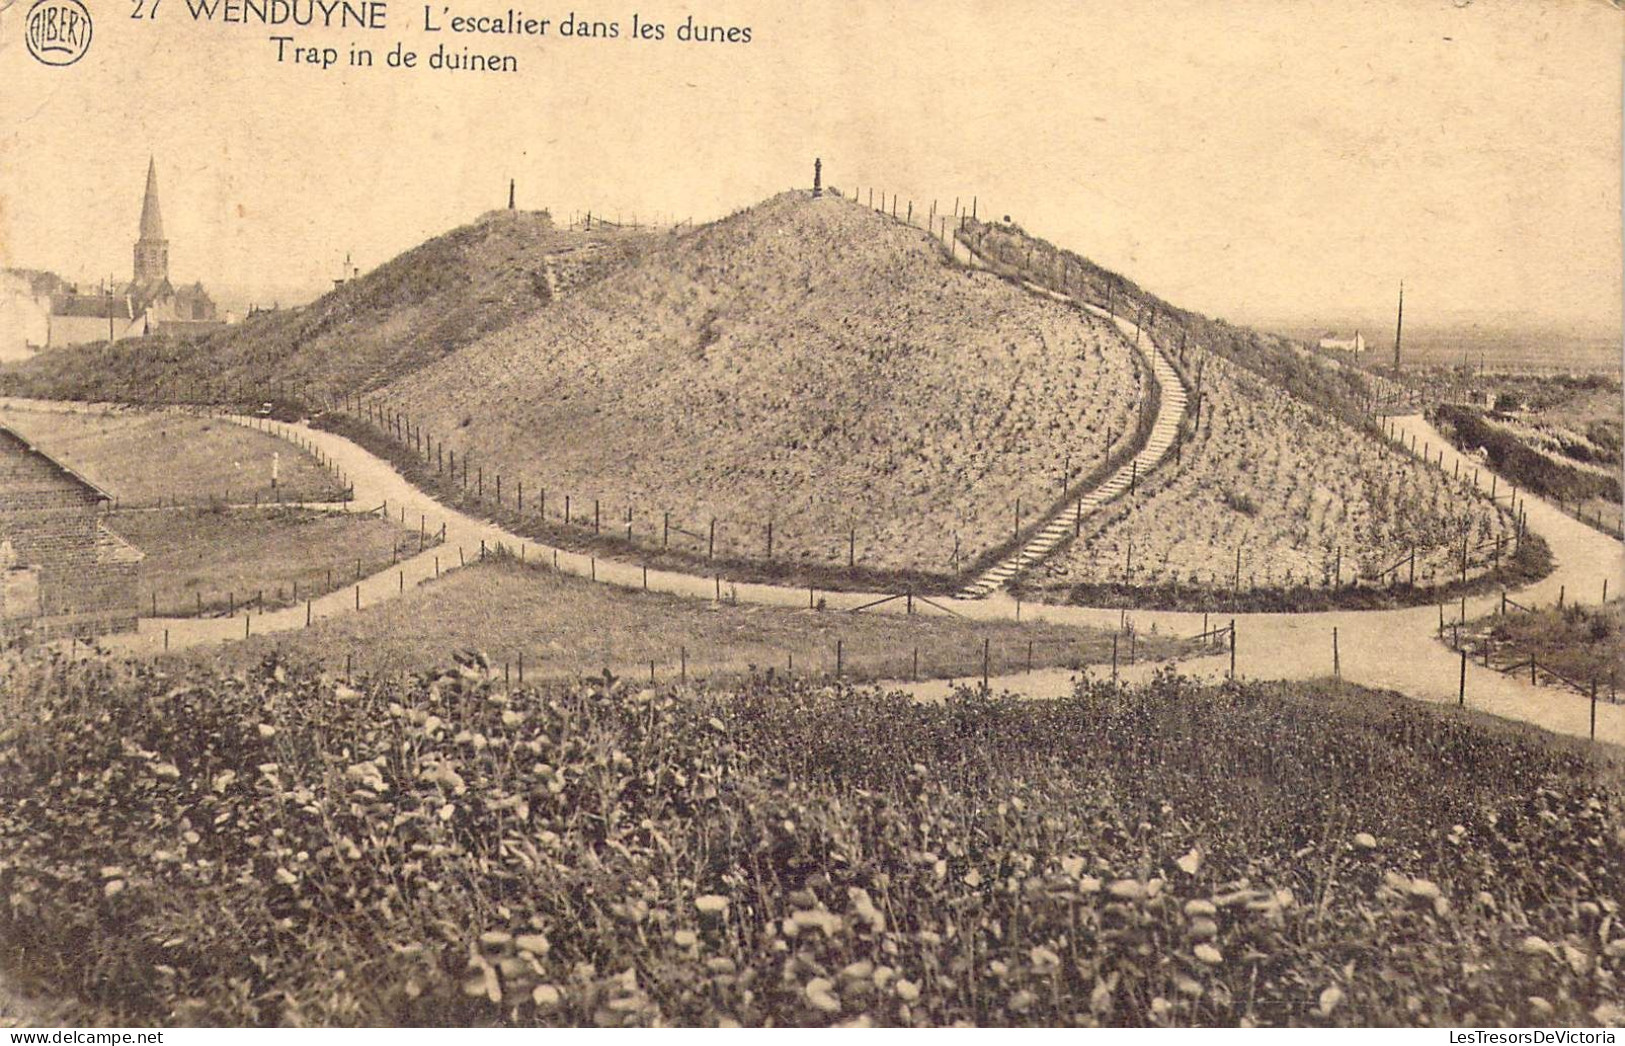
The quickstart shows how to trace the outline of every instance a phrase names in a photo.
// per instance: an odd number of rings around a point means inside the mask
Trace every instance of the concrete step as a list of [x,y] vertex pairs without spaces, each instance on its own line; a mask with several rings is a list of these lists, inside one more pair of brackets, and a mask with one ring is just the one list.
[[[1131,477],[1140,472],[1149,472],[1166,459],[1175,444],[1187,405],[1187,396],[1170,362],[1157,349],[1151,360],[1153,372],[1165,393],[1157,417],[1142,449],[1104,482],[1069,504],[1034,534],[1023,546],[989,569],[960,591],[960,598],[984,598],[1030,566],[1041,562],[1073,535],[1079,514],[1087,516],[1131,488]],[[1135,325],[1123,318],[1115,318],[1119,329],[1132,339]],[[1083,307],[1092,314],[1103,315],[1102,311],[1090,306]],[[1064,302],[1072,300],[1046,291]]]

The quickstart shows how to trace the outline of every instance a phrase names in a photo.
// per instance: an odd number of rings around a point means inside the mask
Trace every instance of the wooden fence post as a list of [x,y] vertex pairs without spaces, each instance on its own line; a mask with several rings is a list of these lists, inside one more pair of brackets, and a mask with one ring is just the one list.
[[1340,655],[1338,637],[1338,628],[1334,625],[1333,630],[1334,678],[1335,679],[1340,679]]
[[1460,651],[1460,663],[1458,689],[1458,707],[1464,707],[1465,703],[1465,680],[1467,664],[1467,652],[1463,646]]
[[984,637],[982,660],[982,680],[983,690],[986,691],[990,689],[990,638]]

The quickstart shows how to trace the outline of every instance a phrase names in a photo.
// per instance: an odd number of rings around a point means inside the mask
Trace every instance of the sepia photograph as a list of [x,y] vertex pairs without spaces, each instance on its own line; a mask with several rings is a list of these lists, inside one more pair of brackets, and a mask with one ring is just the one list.
[[1625,1022],[1625,442],[1621,185],[1625,10],[1609,0],[884,0],[880,2],[399,0],[0,0],[0,1032],[9,1044],[203,1044],[208,1036],[503,1029],[1099,1029],[1112,1036],[1206,1038],[1281,1027],[1373,1040],[1378,1028],[1437,1043],[1614,1043]]

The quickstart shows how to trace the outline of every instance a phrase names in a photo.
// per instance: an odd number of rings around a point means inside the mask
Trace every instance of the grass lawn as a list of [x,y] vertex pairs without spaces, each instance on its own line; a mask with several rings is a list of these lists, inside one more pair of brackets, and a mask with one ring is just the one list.
[[120,512],[109,517],[108,526],[145,553],[139,576],[141,614],[152,615],[155,596],[158,616],[226,613],[234,606],[284,606],[346,585],[357,576],[357,560],[363,577],[393,563],[397,541],[404,556],[418,551],[418,534],[374,515],[320,513],[301,509],[223,510],[185,509],[177,510]]
[[[162,504],[202,505],[274,501],[333,501],[342,497],[342,486],[312,456],[283,440],[223,420],[179,414],[123,410],[72,413],[0,405],[0,421],[114,496],[122,507]],[[276,491],[270,485],[274,459],[279,473]]]
[[[824,675],[835,673],[839,641],[843,673],[850,678],[906,678],[912,673],[914,650],[918,648],[920,677],[979,677],[985,638],[993,675],[1025,668],[1030,641],[1034,667],[1111,662],[1111,633],[1039,623],[976,623],[938,615],[899,616],[708,603],[672,596],[619,589],[509,561],[490,561],[458,570],[376,607],[320,622],[309,630],[256,638],[190,657],[248,666],[275,648],[296,661],[311,658],[341,669],[348,654],[357,671],[416,671],[448,662],[454,650],[483,651],[499,675],[505,662],[515,673],[522,656],[527,680],[601,673],[607,667],[616,675],[647,681],[651,659],[661,682],[679,677],[685,653],[689,678],[745,675],[754,670]],[[1165,658],[1189,648],[1185,642],[1143,634],[1132,642],[1138,658]],[[1131,642],[1123,636],[1119,656],[1127,663]]]

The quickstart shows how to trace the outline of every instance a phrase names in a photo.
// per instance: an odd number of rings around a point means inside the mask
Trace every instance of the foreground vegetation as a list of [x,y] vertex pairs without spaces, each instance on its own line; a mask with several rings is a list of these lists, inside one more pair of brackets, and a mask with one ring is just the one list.
[[344,498],[344,486],[309,453],[277,438],[225,420],[179,413],[119,409],[70,411],[19,404],[0,404],[0,422],[105,490],[123,508],[162,505],[202,506],[275,502],[332,502]]
[[1196,686],[1168,677],[1135,691],[1085,686],[1073,699],[1037,704],[967,693],[939,707],[845,687],[758,682],[710,692],[591,683],[507,689],[475,667],[352,685],[278,664],[227,676],[210,669],[96,662],[15,667],[3,685],[8,718],[0,748],[0,931],[9,955],[124,1024],[695,1024],[1554,1025],[1620,1023],[1625,841],[1618,773],[1553,740],[1339,686]]
[[[170,617],[231,612],[235,609],[267,609],[291,605],[344,586],[419,551],[419,529],[408,529],[374,514],[340,514],[284,508],[236,511],[219,509],[120,512],[108,518],[109,527],[145,554],[139,568],[138,593],[141,614]],[[433,545],[438,535],[432,535],[424,544]]]
[[[459,651],[480,650],[497,672],[534,681],[610,673],[646,681],[653,661],[657,680],[741,677],[759,673],[832,678],[838,670],[848,679],[908,679],[917,672],[921,678],[980,678],[985,640],[990,674],[998,675],[1035,668],[1110,664],[1114,639],[1108,632],[1042,623],[976,622],[944,616],[921,603],[915,616],[770,607],[728,602],[728,586],[721,603],[615,588],[504,557],[492,557],[359,612],[324,619],[303,631],[260,637],[191,656],[245,670],[269,655],[376,673],[421,672],[449,662]],[[1119,638],[1121,659],[1161,660],[1183,655],[1191,644],[1150,633]]]

